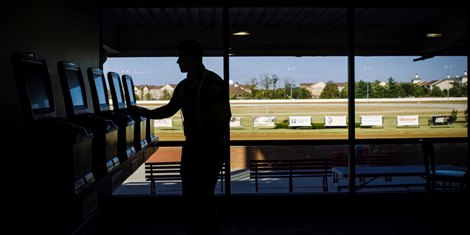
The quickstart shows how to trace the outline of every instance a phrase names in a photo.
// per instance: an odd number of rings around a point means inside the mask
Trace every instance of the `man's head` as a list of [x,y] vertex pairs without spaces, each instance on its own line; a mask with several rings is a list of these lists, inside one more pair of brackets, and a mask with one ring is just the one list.
[[179,64],[181,72],[190,72],[194,70],[199,68],[202,64],[203,50],[202,46],[197,40],[193,39],[187,39],[180,42],[177,46],[178,54],[178,58],[177,63]]

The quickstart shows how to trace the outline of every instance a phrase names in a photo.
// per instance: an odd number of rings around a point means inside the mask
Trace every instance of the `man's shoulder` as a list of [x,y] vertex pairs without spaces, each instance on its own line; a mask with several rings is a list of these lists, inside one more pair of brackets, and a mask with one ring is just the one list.
[[216,73],[210,70],[207,70],[206,68],[207,76],[210,80],[216,82],[220,82],[224,80]]
[[180,87],[183,86],[188,82],[188,78],[185,78],[179,82],[176,87]]

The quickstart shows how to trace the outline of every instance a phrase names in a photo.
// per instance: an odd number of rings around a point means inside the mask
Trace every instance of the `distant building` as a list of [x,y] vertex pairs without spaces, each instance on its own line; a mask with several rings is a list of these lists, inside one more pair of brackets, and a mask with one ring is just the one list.
[[168,99],[173,93],[176,86],[176,84],[167,84],[162,86],[152,85],[141,85],[135,86],[135,92],[138,97],[142,100],[155,100]]
[[314,83],[300,83],[300,87],[305,89],[311,94],[312,98],[320,98],[320,96],[322,92],[326,85],[326,83],[322,82],[318,82]]
[[141,100],[142,98],[142,91],[138,86],[134,86],[134,92],[136,96],[137,101],[138,100]]
[[411,79],[412,84],[415,84],[419,86],[425,86],[426,84],[426,82],[421,79],[417,73],[414,78]]
[[448,90],[453,87],[452,82],[453,84],[453,81],[449,79],[445,78],[447,79],[435,80],[431,81],[427,83],[429,90],[431,90],[435,87],[439,87],[441,91],[446,90]]
[[347,88],[347,83],[336,83],[337,86],[340,93],[346,86]]
[[430,91],[432,88],[437,86],[438,87],[442,90],[447,90],[451,89],[454,85],[455,84],[460,84],[464,86],[467,86],[467,72],[466,70],[462,76],[458,76],[452,77],[448,74],[446,77],[446,78],[438,80],[434,80],[427,83],[426,84]]
[[463,75],[461,80],[463,85],[467,85],[468,78],[467,77],[467,71],[464,71],[464,75]]
[[252,91],[245,86],[240,85],[236,82],[230,81],[229,84],[229,88],[230,98],[235,99],[243,99],[251,97]]

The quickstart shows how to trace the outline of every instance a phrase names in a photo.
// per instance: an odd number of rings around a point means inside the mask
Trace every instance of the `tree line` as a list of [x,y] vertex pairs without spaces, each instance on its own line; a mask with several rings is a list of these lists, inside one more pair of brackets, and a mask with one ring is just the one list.
[[[393,77],[389,77],[385,86],[381,84],[381,81],[367,82],[361,80],[355,83],[355,98],[394,98],[417,97],[467,97],[467,87],[459,83],[452,83],[453,87],[448,90],[435,86],[431,89],[426,86],[419,86],[410,82],[402,83],[396,82]],[[307,89],[299,87],[294,87],[294,80],[284,79],[284,87],[279,88],[279,77],[274,74],[262,74],[257,78],[253,77],[243,86],[249,89],[251,93],[238,94],[231,91],[231,99],[308,99],[313,98]],[[328,81],[320,95],[320,99],[343,98],[348,98],[348,86],[347,83],[341,91],[336,83],[332,81]]]

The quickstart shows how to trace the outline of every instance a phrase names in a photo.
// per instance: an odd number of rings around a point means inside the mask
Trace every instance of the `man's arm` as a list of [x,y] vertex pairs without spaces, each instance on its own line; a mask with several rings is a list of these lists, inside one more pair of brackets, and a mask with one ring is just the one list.
[[169,103],[165,105],[155,109],[149,109],[141,107],[133,107],[128,110],[132,114],[146,117],[152,119],[161,119],[170,117],[174,115],[181,107],[178,96],[179,90],[179,86],[177,86]]
[[176,102],[174,102],[172,98],[169,103],[161,107],[152,110],[146,109],[142,111],[142,116],[153,119],[160,119],[167,118],[172,116],[180,109],[180,105]]

